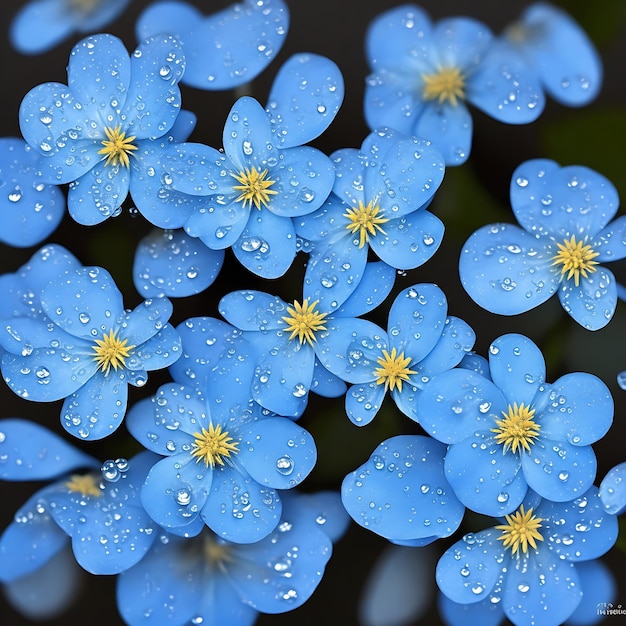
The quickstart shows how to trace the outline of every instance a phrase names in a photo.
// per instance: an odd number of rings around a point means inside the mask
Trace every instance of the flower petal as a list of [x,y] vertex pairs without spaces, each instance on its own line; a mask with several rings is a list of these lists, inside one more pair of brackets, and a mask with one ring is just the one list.
[[342,484],[342,500],[347,511],[357,523],[375,533],[391,540],[402,540],[436,536],[447,537],[458,528],[464,513],[464,507],[457,499],[444,476],[443,465],[445,446],[431,438],[418,435],[401,435],[390,438],[379,445],[365,464],[345,477]]
[[606,511],[611,514],[616,515],[622,514],[626,508],[626,492],[624,488],[626,487],[626,462],[623,462],[610,469],[605,476],[600,484],[599,493],[603,505]]
[[368,384],[356,385],[351,386],[347,391],[345,399],[345,410],[348,417],[356,426],[364,426],[370,423],[377,414],[386,396],[386,390],[384,385],[380,385],[374,382]]

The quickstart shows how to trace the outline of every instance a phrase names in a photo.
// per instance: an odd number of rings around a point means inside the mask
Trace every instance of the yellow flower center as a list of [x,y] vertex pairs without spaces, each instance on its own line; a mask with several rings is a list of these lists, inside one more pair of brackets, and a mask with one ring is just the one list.
[[202,427],[202,431],[194,433],[195,440],[193,444],[192,456],[197,457],[196,462],[204,460],[206,466],[213,468],[217,465],[224,466],[224,459],[238,452],[238,442],[234,441],[227,431],[223,431],[221,425],[214,426],[210,422],[208,430]]
[[135,136],[126,137],[125,132],[122,131],[120,125],[115,128],[105,127],[105,132],[107,139],[102,140],[103,148],[98,151],[106,160],[105,165],[111,165],[116,166],[121,165],[127,168],[130,168],[130,157],[131,153],[139,148],[132,143],[135,139]]
[[573,276],[575,285],[579,287],[580,276],[587,278],[589,273],[594,273],[599,262],[592,260],[599,255],[589,244],[583,245],[582,239],[577,241],[573,234],[570,239],[566,239],[561,243],[557,243],[558,251],[552,258],[553,262],[552,265],[562,265],[561,270],[561,276],[565,276],[569,281]]
[[206,532],[203,538],[203,555],[206,563],[211,567],[216,567],[223,571],[225,563],[233,561],[233,556],[231,553],[231,547],[227,544],[221,543],[219,539]]
[[93,474],[87,474],[83,475],[72,475],[70,479],[64,485],[72,492],[76,492],[86,496],[101,497],[102,492]]
[[92,12],[101,4],[101,0],[66,0],[68,8],[71,10],[85,14],[88,14]]
[[242,202],[244,209],[247,203],[251,208],[253,204],[256,208],[260,210],[262,206],[267,207],[270,200],[270,195],[277,194],[277,191],[269,188],[275,184],[275,181],[267,178],[268,170],[260,171],[254,167],[250,169],[246,168],[238,174],[230,174],[241,184],[233,186],[233,189],[241,192],[235,201]]
[[380,225],[390,220],[382,216],[379,206],[374,204],[371,200],[366,206],[360,200],[358,208],[350,208],[342,215],[350,220],[346,227],[352,234],[359,232],[359,248],[362,248],[369,240],[370,236],[374,236],[378,233],[386,234]]
[[111,329],[109,334],[104,333],[102,339],[96,339],[95,344],[92,348],[94,352],[93,357],[98,364],[98,368],[103,371],[107,376],[112,366],[114,370],[125,367],[125,359],[130,355],[130,351],[135,347],[134,345],[128,346],[128,339],[121,340],[116,334],[115,331]]
[[401,392],[403,381],[407,383],[410,379],[410,375],[418,373],[408,368],[411,361],[411,357],[405,357],[403,352],[397,354],[396,348],[392,348],[391,354],[384,350],[382,352],[382,356],[377,359],[377,363],[381,366],[373,372],[377,377],[376,384],[385,384],[385,390],[389,389],[393,391],[396,387]]
[[534,420],[534,410],[522,403],[518,406],[516,402],[512,406],[510,404],[507,411],[502,413],[504,417],[496,420],[496,427],[490,430],[496,434],[495,439],[497,443],[502,444],[506,453],[510,449],[515,453],[523,448],[528,452],[530,449],[530,445],[534,443],[534,439],[539,435],[540,427]]
[[309,304],[308,299],[304,299],[302,305],[295,300],[293,307],[288,307],[287,311],[289,315],[281,318],[286,322],[288,331],[292,332],[289,338],[291,340],[297,336],[301,344],[307,341],[312,346],[315,339],[315,332],[322,330],[326,330],[324,323],[324,318],[328,315],[315,310],[319,300]]
[[542,518],[539,518],[532,514],[533,509],[531,508],[525,511],[522,504],[517,512],[505,516],[507,524],[496,525],[495,528],[503,531],[503,534],[497,538],[502,541],[505,548],[510,547],[513,555],[519,555],[519,550],[525,554],[528,552],[529,544],[533,549],[537,548],[536,541],[543,541],[543,537],[538,530],[541,526]]
[[452,106],[458,105],[458,99],[464,99],[465,80],[460,70],[455,67],[447,67],[430,74],[422,74],[424,84],[422,96],[426,100],[432,100],[437,99],[440,104],[449,101]]

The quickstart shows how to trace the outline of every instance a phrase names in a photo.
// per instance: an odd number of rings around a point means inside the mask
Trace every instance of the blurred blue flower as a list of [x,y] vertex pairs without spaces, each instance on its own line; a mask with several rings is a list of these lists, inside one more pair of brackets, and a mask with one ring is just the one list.
[[[352,294],[343,300],[334,300],[332,292],[324,293],[315,285],[305,281],[303,288],[304,298],[290,305],[278,297],[263,292],[250,290],[233,292],[223,297],[219,303],[220,313],[229,323],[244,332],[244,336],[257,348],[257,360],[252,387],[252,397],[262,406],[278,414],[297,418],[303,414],[308,402],[308,394],[311,389],[323,396],[330,389],[337,389],[340,396],[345,390],[345,384],[323,383],[321,390],[317,387],[322,380],[323,365],[337,349],[337,345],[344,346],[345,340],[335,345],[335,336],[347,334],[349,338],[357,322],[356,318],[372,310],[384,300],[393,286],[395,277],[393,269],[383,263],[369,263],[364,273],[364,278]],[[342,381],[327,369],[327,376]]]
[[0,198],[0,214],[3,226],[0,235],[0,242],[17,247],[27,247],[38,244],[48,237],[58,226],[65,212],[66,201],[62,191],[55,185],[41,183],[37,176],[38,158],[36,151],[19,138],[0,138],[0,178],[4,190]]
[[262,72],[280,51],[287,35],[289,26],[289,12],[287,4],[282,0],[245,0],[231,5],[211,15],[206,16],[192,4],[177,0],[151,2],[139,17],[135,28],[137,39],[141,41],[161,33],[170,33],[182,42],[187,65],[182,82],[197,89],[212,90],[223,90],[235,88],[249,82]]
[[372,73],[367,79],[364,106],[367,123],[372,130],[384,126],[394,128],[401,132],[429,140],[441,151],[447,165],[458,165],[466,161],[470,152],[472,137],[472,120],[467,104],[471,104],[500,122],[514,124],[531,123],[542,113],[545,100],[538,78],[517,55],[502,47],[493,45],[494,37],[487,26],[469,17],[446,18],[434,23],[423,9],[410,3],[381,13],[371,24],[366,36],[366,53]]
[[626,215],[611,221],[618,209],[619,199],[615,187],[603,176],[584,166],[561,167],[552,160],[535,159],[522,163],[513,174],[510,187],[511,206],[520,226],[502,223],[484,226],[472,234],[463,247],[459,264],[460,278],[465,289],[475,302],[489,311],[503,315],[516,315],[540,305],[556,293],[565,311],[582,326],[590,330],[601,329],[612,319],[617,303],[617,286],[614,274],[600,263],[614,261],[626,258]]
[[539,348],[527,337],[517,334],[506,334],[495,340],[489,348],[490,379],[465,368],[452,369],[432,378],[417,399],[417,409],[421,424],[428,433],[449,446],[445,459],[446,476],[459,499],[470,509],[487,515],[501,516],[515,510],[522,502],[529,487],[545,498],[559,502],[570,500],[586,491],[592,484],[596,475],[597,461],[591,445],[605,435],[613,421],[614,403],[608,387],[595,375],[580,372],[565,374],[552,383],[546,383],[546,366]]
[[343,99],[343,79],[336,65],[324,57],[305,54],[292,57],[282,67],[273,84],[266,110],[253,97],[245,96],[235,102],[228,116],[223,133],[224,152],[199,143],[181,143],[172,146],[162,160],[163,188],[158,194],[176,204],[176,211],[187,216],[184,227],[188,234],[199,238],[211,249],[219,250],[231,247],[236,258],[250,271],[265,278],[278,278],[290,268],[298,250],[293,218],[312,212],[319,208],[329,195],[335,176],[333,164],[327,156],[317,149],[303,144],[312,140],[324,131],[334,118]]
[[38,490],[18,511],[0,538],[0,580],[5,583],[14,581],[40,569],[64,547],[70,537],[75,558],[79,565],[93,574],[115,574],[136,564],[148,550],[156,536],[156,526],[141,506],[139,489],[154,458],[151,453],[144,452],[129,461],[122,458],[108,461],[101,465],[92,457],[75,448],[52,432],[33,422],[17,419],[5,419],[0,422],[0,454],[3,460],[1,478],[5,480],[29,481],[55,479],[52,483]]
[[367,261],[370,249],[383,261],[393,268],[404,270],[417,268],[432,257],[442,243],[444,224],[427,209],[443,179],[445,168],[442,155],[428,142],[404,136],[390,129],[382,129],[368,134],[359,149],[347,148],[336,151],[331,156],[336,168],[336,177],[332,194],[320,209],[295,221],[298,235],[312,244],[304,280],[328,289],[349,291],[358,285]]
[[129,191],[134,197],[133,178],[138,177],[136,161],[141,161],[145,152],[149,155],[154,142],[167,135],[179,114],[181,99],[178,84],[185,66],[179,43],[169,36],[161,35],[143,42],[131,56],[118,38],[106,33],[85,38],[72,49],[68,67],[68,86],[53,82],[44,83],[30,90],[22,100],[19,115],[20,128],[27,143],[40,153],[41,181],[54,184],[70,183],[68,195],[68,210],[73,219],[84,225],[93,225],[117,214]]
[[344,478],[342,483],[341,494],[343,504],[351,518],[363,527],[399,545],[418,547],[427,545],[442,537],[448,537],[456,531],[462,520],[465,509],[448,483],[444,471],[444,458],[446,446],[432,438],[420,435],[399,435],[382,442],[373,452],[368,461]]
[[38,402],[49,402],[65,398],[61,412],[61,422],[65,429],[76,437],[90,440],[104,438],[120,426],[125,414],[128,396],[128,385],[141,386],[147,381],[147,371],[166,368],[180,356],[180,339],[174,328],[167,323],[172,311],[172,303],[166,298],[146,300],[132,311],[124,309],[122,295],[108,271],[98,267],[69,268],[48,282],[37,292],[29,292],[34,308],[41,308],[41,315],[4,317],[0,323],[0,345],[4,350],[1,367],[4,379],[11,389],[21,397]]
[[23,5],[14,16],[9,31],[9,39],[14,48],[24,54],[39,54],[47,51],[75,33],[95,32],[114,20],[123,12],[131,0],[32,0]]
[[347,391],[345,405],[347,415],[354,424],[361,426],[368,424],[376,415],[388,391],[399,409],[412,419],[419,422],[415,407],[415,399],[430,378],[457,365],[472,348],[475,340],[475,333],[462,319],[447,315],[447,299],[441,289],[433,284],[416,284],[398,293],[389,310],[387,333],[369,320],[341,318],[330,321],[326,328],[333,333],[333,349],[324,353],[320,358],[324,366],[339,377],[353,384]]
[[206,529],[197,537],[185,538],[165,533],[155,543],[150,553],[133,568],[121,574],[117,580],[117,603],[120,614],[129,626],[167,623],[173,626],[184,626],[191,623],[253,625],[259,613],[278,614],[296,609],[308,600],[319,584],[331,555],[333,543],[341,538],[349,520],[341,506],[338,494],[329,491],[305,494],[285,493],[282,517],[275,530],[267,537],[255,543],[239,544],[226,541]]
[[[584,563],[591,562],[606,553],[616,542],[618,531],[617,519],[604,511],[596,487],[592,486],[581,496],[569,502],[551,502],[529,493],[525,503],[495,526],[479,532],[467,534],[444,553],[437,564],[436,579],[440,590],[457,605],[470,605],[480,603],[475,610],[464,611],[463,607],[448,606],[454,625],[462,613],[466,619],[476,618],[480,623],[498,624],[501,611],[515,626],[557,626],[575,614],[585,593],[589,592],[590,600],[609,600],[610,589],[599,587],[606,578],[601,576],[596,580],[586,575]],[[598,607],[586,607],[586,614]]]
[[[219,536],[229,541],[248,543],[257,541],[271,533],[280,519],[282,504],[278,491],[296,487],[310,472],[316,463],[316,446],[310,434],[291,420],[262,410],[260,406],[245,396],[230,394],[217,400],[210,392],[204,393],[197,387],[173,383],[162,385],[154,396],[136,403],[129,411],[126,424],[131,434],[145,447],[165,457],[157,462],[150,471],[142,488],[142,501],[150,516],[164,528],[181,530],[190,535],[198,534],[205,524]],[[214,383],[222,388],[229,385],[229,381],[220,379]]]
[[606,511],[611,514],[616,515],[622,515],[626,510],[626,462],[622,462],[611,468],[607,473],[600,484],[599,490],[599,494]]
[[501,43],[517,54],[537,75],[546,92],[561,104],[569,106],[581,106],[589,103],[596,97],[601,87],[603,70],[601,59],[591,39],[574,19],[561,7],[545,2],[538,2],[525,8],[519,19],[506,27],[500,38]]

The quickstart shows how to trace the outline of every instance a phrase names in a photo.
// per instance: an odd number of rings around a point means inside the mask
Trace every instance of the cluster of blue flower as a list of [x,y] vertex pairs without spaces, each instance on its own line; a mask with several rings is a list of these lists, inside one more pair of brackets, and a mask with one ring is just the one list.
[[[442,243],[445,223],[429,209],[449,167],[461,166],[471,154],[471,105],[500,122],[525,125],[540,117],[548,96],[568,107],[591,103],[602,84],[602,64],[589,38],[568,14],[549,4],[534,4],[500,36],[468,16],[433,22],[422,8],[405,4],[379,14],[365,36],[371,73],[366,80],[364,114],[370,131],[358,148],[342,148],[328,155],[310,144],[330,127],[344,101],[344,76],[331,59],[308,52],[292,56],[278,69],[265,104],[246,94],[236,99],[223,125],[221,147],[190,141],[197,115],[183,108],[184,87],[219,91],[240,87],[259,74],[277,54],[289,30],[289,10],[284,0],[245,0],[208,17],[186,2],[155,2],[142,13],[135,27],[140,45],[131,54],[118,36],[91,33],[71,50],[66,83],[44,82],[25,94],[18,113],[22,138],[0,138],[0,173],[11,189],[0,198],[4,223],[0,238],[8,247],[40,246],[22,267],[0,276],[0,349],[2,378],[14,393],[30,402],[60,402],[60,426],[77,441],[100,441],[124,426],[140,451],[99,460],[36,422],[12,417],[0,420],[0,478],[9,481],[49,481],[23,505],[0,537],[0,580],[15,598],[31,591],[41,572],[67,557],[92,574],[117,574],[117,610],[127,625],[252,624],[260,613],[283,613],[303,605],[318,586],[334,546],[352,521],[396,545],[419,549],[456,533],[468,511],[481,525],[442,551],[435,571],[442,619],[449,624],[513,622],[517,626],[558,625],[569,619],[587,619],[591,607],[611,600],[599,560],[618,538],[618,516],[626,507],[625,464],[613,468],[598,487],[594,444],[606,435],[613,422],[614,402],[607,384],[594,374],[574,371],[549,382],[544,354],[530,338],[518,333],[503,334],[481,355],[475,351],[476,333],[466,321],[449,313],[447,296],[434,282],[397,286],[396,278],[429,262]],[[519,164],[510,181],[510,202],[518,224],[486,224],[471,235],[460,252],[459,277],[470,298],[490,313],[511,316],[532,310],[557,293],[564,310],[584,329],[599,330],[610,322],[625,291],[605,264],[626,258],[626,217],[617,217],[619,197],[610,180],[588,168],[535,159]],[[332,491],[307,491],[305,480],[317,465],[315,438],[299,423],[312,395],[343,400],[351,425],[365,427],[375,419],[387,397],[420,431],[387,438]],[[130,205],[155,228],[136,245],[132,280],[143,301],[131,310],[107,268],[84,264],[65,246],[47,241],[66,214],[83,227],[95,227]],[[12,42],[23,54],[38,54],[74,32],[95,32],[124,11],[127,1],[37,0],[26,6],[13,23]],[[230,291],[219,299],[219,318],[201,314],[173,325],[174,299],[200,294],[217,280],[228,255],[259,279],[279,279],[304,257],[301,299],[286,301],[279,295],[254,289]],[[142,388],[156,369],[169,377],[154,393],[133,402],[128,387]],[[390,302],[385,330],[368,315],[384,302]],[[58,593],[51,582],[43,596]]]

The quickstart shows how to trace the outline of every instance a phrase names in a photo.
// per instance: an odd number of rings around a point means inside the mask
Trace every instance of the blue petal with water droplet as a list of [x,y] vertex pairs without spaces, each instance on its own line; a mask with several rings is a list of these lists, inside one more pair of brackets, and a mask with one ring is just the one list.
[[471,623],[479,623],[483,626],[499,626],[504,618],[503,610],[501,604],[500,599],[496,591],[480,601],[469,604],[462,604],[454,602],[444,594],[439,594],[438,603],[438,608],[441,616],[448,625],[452,626],[460,626]]
[[301,483],[309,474],[316,463],[317,455],[315,443],[309,432],[285,417],[267,417],[256,421],[240,431],[241,438],[237,458],[246,472],[260,484],[277,489],[290,489]]
[[521,468],[518,454],[502,453],[502,446],[496,442],[492,433],[483,429],[463,440],[450,446],[445,459],[446,476],[456,495],[465,506],[476,512],[495,517],[500,517],[513,511],[522,503],[527,492],[527,483]]
[[500,336],[491,343],[489,350],[489,361],[491,378],[496,386],[501,390],[510,405],[524,403],[527,407],[532,403],[538,390],[546,378],[546,366],[542,352],[533,341],[523,335],[516,333],[511,333]]
[[447,537],[457,529],[463,516],[465,508],[456,497],[445,477],[443,463],[446,447],[432,438],[419,435],[401,435],[390,438],[379,445],[365,464],[344,478],[341,491],[343,503],[348,513],[357,523],[375,533],[392,540],[416,539],[434,536]]
[[282,512],[282,504],[279,495],[274,489],[260,485],[252,478],[239,470],[226,465],[218,472],[214,473],[210,494],[201,514],[207,525],[220,537],[229,541],[246,544],[258,542],[272,532],[278,523]]
[[606,511],[611,514],[616,515],[621,515],[626,508],[626,461],[611,468],[602,480],[599,489],[599,496]]
[[592,374],[581,372],[565,374],[552,384],[541,389],[534,402],[537,411],[541,416],[541,434],[549,439],[568,442],[574,445],[589,445],[601,439],[608,431],[613,421],[614,411],[614,403],[610,390],[602,380]]
[[2,462],[0,469],[0,479],[18,481],[29,480],[44,480],[54,478],[79,467],[99,467],[98,461],[67,442],[55,433],[34,422],[17,418],[0,419],[0,455]]
[[266,109],[274,122],[282,148],[302,145],[313,140],[323,133],[333,121],[341,105],[344,95],[344,82],[340,69],[332,60],[319,55],[308,53],[300,53],[292,56],[281,66],[272,85]]
[[351,386],[347,391],[345,399],[345,408],[346,414],[352,423],[358,426],[364,426],[370,423],[374,419],[381,407],[386,394],[386,390],[384,385],[373,382],[368,383],[370,384],[356,385]]
[[509,569],[503,585],[502,603],[505,614],[513,623],[527,625],[548,626],[548,624],[563,623],[572,613],[582,600],[582,590],[576,569],[573,563],[561,560],[552,550],[546,549],[538,555],[531,554],[527,558],[511,559]]
[[461,604],[473,604],[482,600],[487,597],[498,583],[502,575],[503,569],[507,568],[511,559],[506,556],[501,544],[497,539],[499,532],[494,527],[480,532],[467,534],[446,551],[438,561],[436,569],[436,581],[443,594],[454,602]]
[[259,331],[276,330],[285,325],[281,318],[287,314],[287,305],[281,298],[263,292],[252,290],[227,293],[219,302],[219,312],[226,320],[241,330],[246,331]]
[[552,267],[554,253],[551,242],[536,238],[517,226],[508,224],[494,224],[481,227],[472,234],[464,244],[459,263],[459,273],[463,287],[476,303],[487,310],[502,315],[516,315],[527,311],[547,301],[559,288],[561,278],[558,268]]
[[327,370],[316,357],[315,361],[313,377],[311,385],[311,390],[317,395],[330,398],[337,398],[343,396],[347,387],[344,381]]

